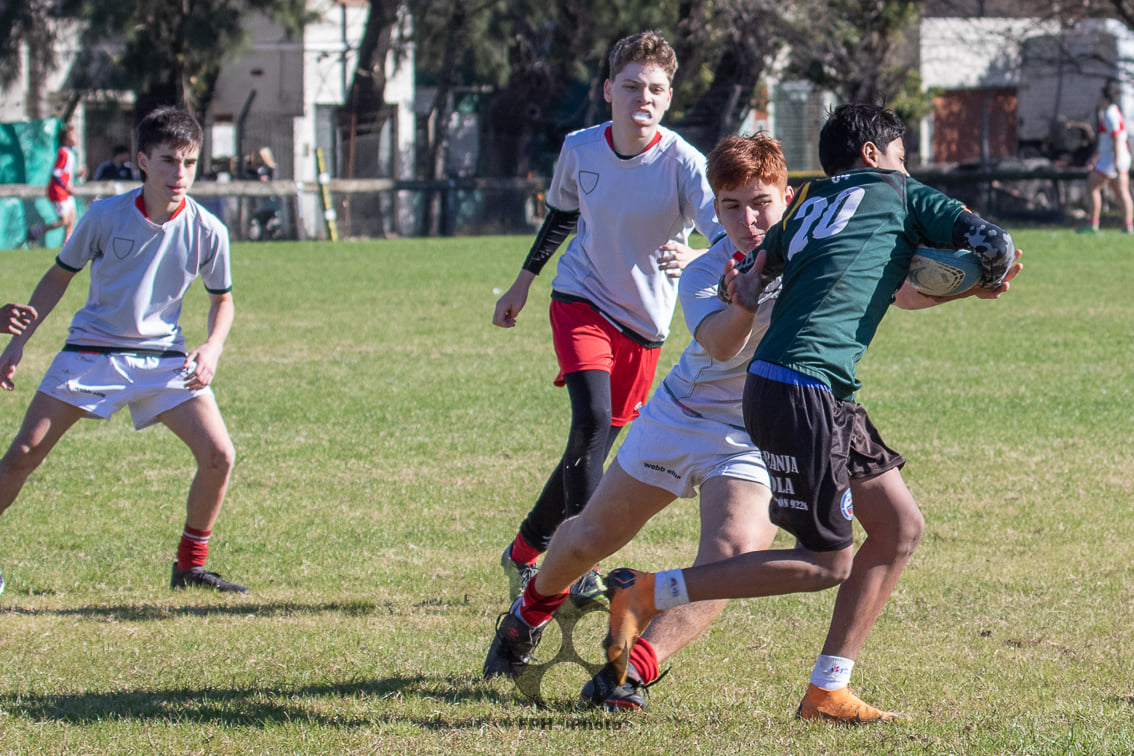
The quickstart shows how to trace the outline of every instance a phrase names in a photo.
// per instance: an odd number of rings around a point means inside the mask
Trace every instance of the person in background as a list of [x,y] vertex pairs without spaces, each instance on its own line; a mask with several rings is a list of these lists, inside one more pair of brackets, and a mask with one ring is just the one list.
[[29,245],[39,240],[48,232],[57,228],[64,228],[64,245],[73,232],[77,218],[77,209],[74,197],[73,178],[85,176],[85,169],[79,168],[76,150],[77,138],[74,128],[67,125],[60,133],[59,144],[53,169],[46,190],[46,196],[51,201],[58,218],[50,224],[38,224],[27,228],[26,241]]
[[93,181],[135,181],[133,166],[129,160],[129,148],[124,145],[117,145],[113,147],[111,159],[105,161],[98,166],[94,174]]
[[1079,233],[1098,234],[1101,211],[1103,186],[1109,183],[1122,210],[1123,233],[1134,233],[1134,207],[1129,186],[1129,174],[1131,166],[1131,153],[1128,142],[1128,133],[1119,104],[1121,89],[1117,81],[1110,79],[1101,90],[1097,105],[1098,144],[1086,182],[1088,201],[1088,225],[1080,229]]

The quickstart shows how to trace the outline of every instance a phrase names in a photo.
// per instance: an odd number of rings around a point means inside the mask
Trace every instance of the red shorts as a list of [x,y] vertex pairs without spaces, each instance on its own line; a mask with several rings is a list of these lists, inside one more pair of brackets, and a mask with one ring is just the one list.
[[610,374],[612,417],[612,426],[621,427],[632,421],[649,396],[661,349],[648,348],[630,339],[587,303],[569,303],[551,300],[550,315],[554,346],[561,370],[554,385],[564,386],[564,374],[586,370],[600,370]]

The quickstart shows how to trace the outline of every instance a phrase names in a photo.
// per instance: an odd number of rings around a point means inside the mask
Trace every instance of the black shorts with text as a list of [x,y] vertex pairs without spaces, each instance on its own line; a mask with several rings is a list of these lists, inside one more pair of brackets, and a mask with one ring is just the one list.
[[853,503],[849,481],[869,479],[905,464],[905,459],[885,444],[863,407],[856,402],[837,399],[828,388],[819,384],[789,383],[749,373],[744,392],[744,421],[755,445],[761,449],[772,483],[771,521],[795,536],[803,547],[818,552],[840,550],[853,544]]

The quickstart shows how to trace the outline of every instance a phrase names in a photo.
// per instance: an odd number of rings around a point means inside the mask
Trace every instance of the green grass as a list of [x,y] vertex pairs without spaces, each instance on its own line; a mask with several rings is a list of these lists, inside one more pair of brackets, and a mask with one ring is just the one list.
[[[504,681],[483,682],[479,671],[506,589],[496,561],[562,449],[567,421],[566,396],[551,385],[555,370],[546,315],[549,274],[538,280],[516,330],[490,327],[494,299],[510,283],[531,239],[494,238],[236,246],[233,253],[237,318],[215,386],[239,456],[233,482],[212,542],[210,567],[253,587],[248,598],[168,591],[167,583],[193,466],[187,452],[161,427],[135,434],[126,415],[81,423],[67,435],[0,522],[0,563],[9,586],[0,599],[0,752],[89,754],[404,753],[1128,754],[1134,741],[1134,698],[1128,657],[1134,650],[1134,587],[1132,346],[1134,247],[1115,232],[1085,239],[1066,231],[1019,231],[1026,268],[1005,299],[889,314],[862,366],[862,400],[890,443],[910,459],[904,473],[928,520],[926,536],[860,657],[852,684],[865,698],[910,716],[897,725],[854,729],[796,721],[792,716],[826,629],[834,592],[734,602],[707,635],[679,656],[642,716],[573,710],[585,671],[559,666],[545,687],[546,709],[535,708]],[[610,566],[670,567],[692,560],[698,531],[695,502],[683,500],[661,514]],[[0,434],[9,440],[86,290],[84,273],[29,346],[14,393],[0,396]],[[6,253],[3,300],[24,299],[50,262],[51,255]],[[197,287],[182,318],[191,342],[203,336],[206,300]],[[578,628],[589,660],[599,659],[600,616],[591,614]],[[678,320],[660,370],[674,362],[688,338]]]

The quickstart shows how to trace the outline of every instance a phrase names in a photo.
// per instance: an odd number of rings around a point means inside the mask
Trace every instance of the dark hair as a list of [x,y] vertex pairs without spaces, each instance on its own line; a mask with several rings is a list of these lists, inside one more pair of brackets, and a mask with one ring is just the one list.
[[744,186],[754,181],[758,181],[785,189],[789,178],[785,159],[778,141],[761,132],[747,137],[729,136],[722,139],[709,154],[707,160],[707,178],[715,194],[724,191]]
[[175,149],[200,148],[203,138],[202,130],[196,119],[188,113],[175,107],[163,107],[152,111],[142,119],[137,128],[137,137],[138,151],[147,155],[155,148],[164,144],[171,144]]
[[678,67],[675,51],[658,31],[651,30],[638,33],[624,38],[615,43],[609,55],[609,79],[614,80],[618,73],[629,63],[653,64],[659,66],[667,75],[671,82]]
[[1119,81],[1115,79],[1108,79],[1101,91],[1102,95],[1112,103],[1117,103],[1121,95],[1121,89]]
[[819,161],[826,175],[831,176],[853,169],[861,155],[862,147],[867,143],[874,143],[880,150],[884,150],[896,139],[900,139],[906,131],[906,126],[892,110],[878,105],[863,103],[839,105],[829,116],[820,133],[819,142]]
[[112,155],[116,156],[124,153],[129,154],[130,150],[126,145],[119,144],[112,147]]

